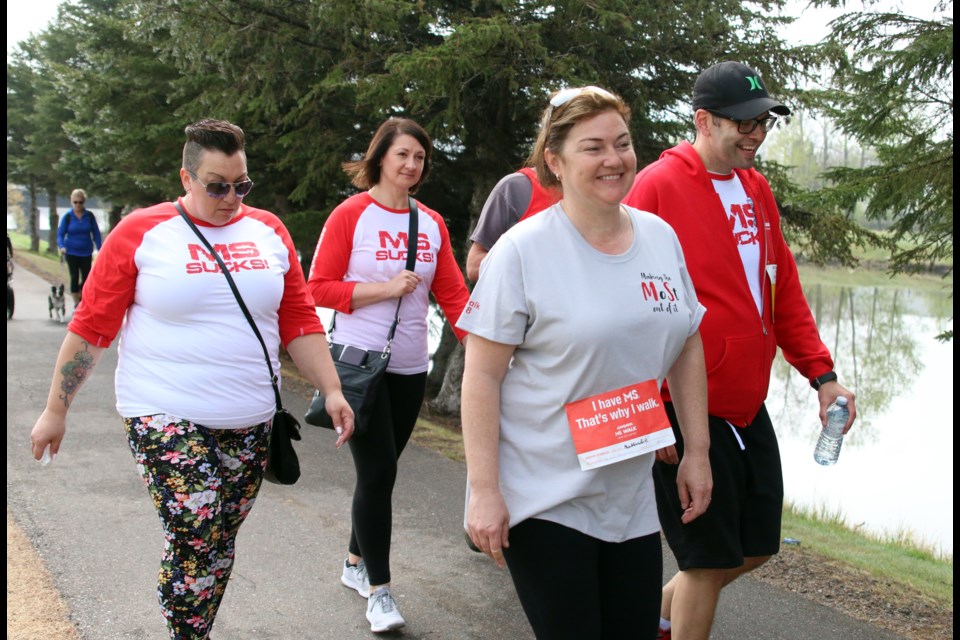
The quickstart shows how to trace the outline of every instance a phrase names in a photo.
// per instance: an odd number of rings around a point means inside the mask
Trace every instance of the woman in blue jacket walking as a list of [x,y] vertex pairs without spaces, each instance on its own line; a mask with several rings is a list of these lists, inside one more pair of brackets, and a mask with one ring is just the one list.
[[102,244],[102,238],[95,215],[84,207],[86,199],[85,190],[75,189],[71,194],[72,211],[65,213],[59,223],[57,241],[60,253],[65,257],[70,279],[69,286],[75,309],[80,302],[82,288],[90,272],[94,249],[99,250]]

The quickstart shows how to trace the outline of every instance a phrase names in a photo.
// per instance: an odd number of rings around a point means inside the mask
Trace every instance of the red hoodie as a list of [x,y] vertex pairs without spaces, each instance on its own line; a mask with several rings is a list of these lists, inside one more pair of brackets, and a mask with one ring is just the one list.
[[[681,142],[639,173],[623,203],[654,213],[669,223],[678,235],[699,300],[708,309],[699,328],[705,353],[708,382],[708,413],[742,427],[754,419],[767,395],[772,365],[778,346],[789,363],[809,380],[834,369],[832,359],[820,336],[799,281],[796,264],[782,234],[778,207],[767,180],[755,170],[735,170],[748,196],[753,200],[759,234],[762,292],[762,312],[759,316],[723,206],[697,152],[689,142]],[[669,391],[664,384],[662,397],[669,401]]]

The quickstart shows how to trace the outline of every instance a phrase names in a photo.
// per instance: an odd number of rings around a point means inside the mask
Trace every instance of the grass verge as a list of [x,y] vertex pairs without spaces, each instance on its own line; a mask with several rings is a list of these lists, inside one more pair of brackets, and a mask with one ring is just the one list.
[[804,547],[810,552],[867,572],[875,578],[896,583],[940,603],[953,606],[953,555],[941,556],[915,542],[907,534],[898,538],[883,539],[856,531],[844,525],[841,515],[820,511],[808,510],[787,504],[783,513],[782,533],[784,537],[801,540]]
[[[11,231],[8,232],[15,251],[19,251],[28,252],[30,245],[30,240],[29,235]],[[48,254],[47,252],[49,245],[48,241],[43,237],[40,238],[40,249],[39,253],[42,255],[49,255],[52,259],[56,260],[56,254]]]
[[[10,236],[14,249],[15,262],[19,265],[23,266],[52,283],[64,280],[64,268],[60,262],[59,253],[47,253],[48,243],[42,239],[40,243],[40,252],[29,251],[30,242],[28,236],[10,232]],[[14,271],[14,284],[16,280],[16,275]]]
[[805,285],[821,284],[826,286],[849,287],[888,287],[909,288],[919,291],[952,295],[953,281],[953,274],[942,276],[934,273],[908,274],[892,275],[885,271],[865,268],[850,269],[836,266],[819,266],[808,263],[798,264],[798,270],[801,282]]

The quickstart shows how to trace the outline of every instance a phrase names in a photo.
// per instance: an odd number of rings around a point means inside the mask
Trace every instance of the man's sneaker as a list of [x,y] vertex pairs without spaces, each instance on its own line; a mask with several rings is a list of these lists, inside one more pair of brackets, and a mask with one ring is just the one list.
[[405,626],[405,621],[399,612],[395,601],[388,587],[381,587],[373,592],[370,596],[368,602],[366,616],[371,625],[371,631],[377,633],[397,629]]
[[657,640],[671,640],[672,633],[670,629],[666,629],[658,628]]
[[357,591],[363,598],[368,598],[370,594],[369,589],[369,579],[364,562],[361,558],[357,565],[351,566],[347,560],[344,561],[344,565],[341,577],[341,582],[346,586]]

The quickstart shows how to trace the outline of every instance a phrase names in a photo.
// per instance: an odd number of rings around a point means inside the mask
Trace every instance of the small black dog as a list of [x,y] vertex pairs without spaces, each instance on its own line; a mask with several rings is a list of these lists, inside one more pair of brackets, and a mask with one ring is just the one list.
[[65,286],[62,284],[51,286],[48,298],[49,314],[51,319],[55,319],[62,324],[66,318],[66,312],[64,292]]

